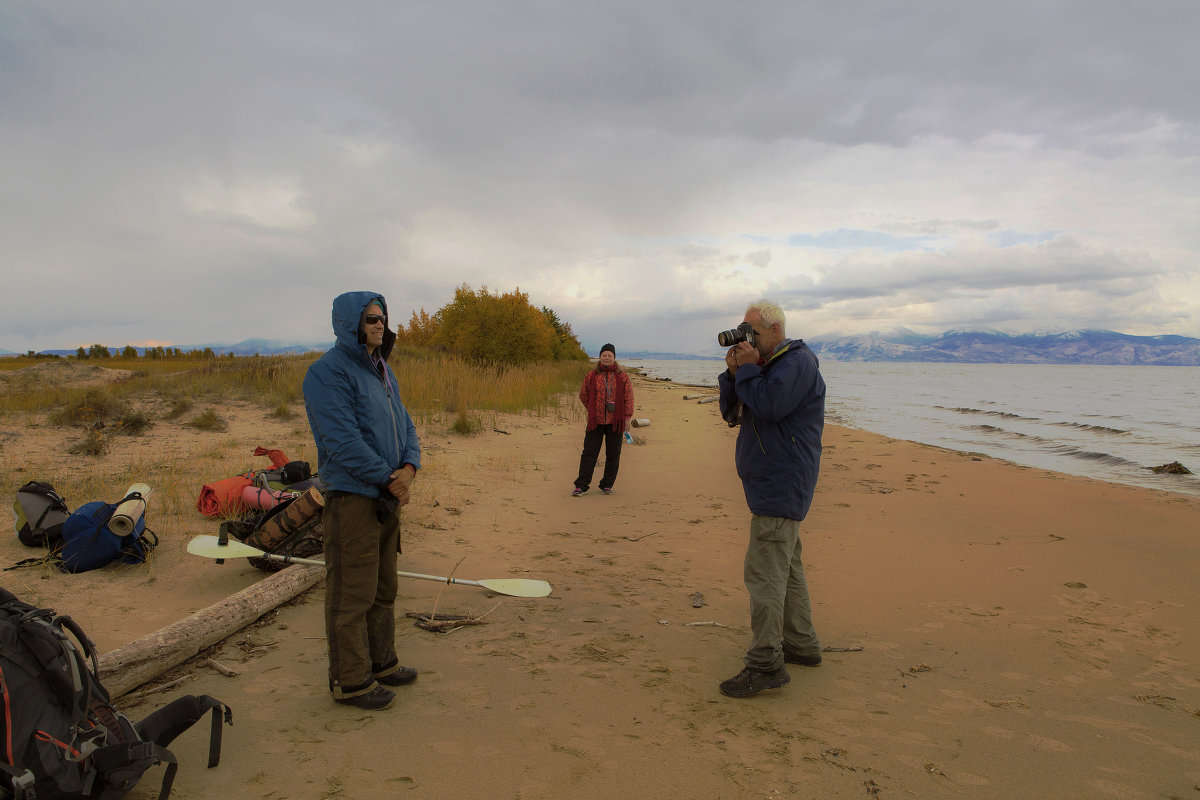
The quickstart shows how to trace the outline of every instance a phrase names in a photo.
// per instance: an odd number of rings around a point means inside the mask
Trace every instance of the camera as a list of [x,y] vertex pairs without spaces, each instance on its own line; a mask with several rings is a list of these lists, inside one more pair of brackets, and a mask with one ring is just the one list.
[[717,338],[720,345],[724,347],[731,347],[738,343],[745,341],[754,346],[754,330],[751,324],[747,322],[742,322],[735,329],[723,331],[717,334]]

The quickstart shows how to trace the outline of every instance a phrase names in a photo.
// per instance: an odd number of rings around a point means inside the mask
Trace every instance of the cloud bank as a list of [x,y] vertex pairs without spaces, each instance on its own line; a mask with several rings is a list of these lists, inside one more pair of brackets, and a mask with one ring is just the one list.
[[1084,2],[977,5],[938,2],[833,4],[686,2],[487,2],[209,3],[193,7],[144,2],[84,6],[16,0],[0,7],[0,231],[6,313],[0,321],[0,347],[16,351],[108,344],[235,342],[249,337],[328,341],[330,301],[343,290],[370,288],[385,293],[396,316],[442,307],[461,283],[505,292],[518,287],[568,321],[591,349],[608,340],[621,348],[716,354],[715,332],[737,323],[747,302],[768,295],[786,306],[791,336],[811,336],[905,327],[922,332],[982,326],[1012,331],[1108,328],[1129,333],[1200,335],[1200,166],[1198,5],[1156,0],[1123,8]]

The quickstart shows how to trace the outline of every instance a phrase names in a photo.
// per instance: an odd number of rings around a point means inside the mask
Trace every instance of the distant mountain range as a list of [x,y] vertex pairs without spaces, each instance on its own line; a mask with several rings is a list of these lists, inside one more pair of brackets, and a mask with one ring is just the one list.
[[891,333],[805,340],[817,355],[837,361],[986,363],[1200,366],[1200,339],[1172,335],[1138,336],[1103,330],[1083,330],[1051,334],[1011,334],[983,331],[951,331],[936,335],[920,335],[904,329]]
[[[163,345],[164,349],[173,349],[177,348],[183,352],[200,351],[210,348],[216,355],[225,355],[232,354],[236,356],[299,354],[316,351],[325,351],[333,346],[333,341],[321,343],[305,343],[285,342],[254,338],[231,344]],[[76,349],[69,350],[51,350],[37,351],[41,354],[64,356],[75,355]],[[123,348],[109,347],[114,356],[119,355]],[[139,357],[145,354],[147,347],[136,347]],[[0,348],[0,355],[18,355]]]
[[[901,329],[892,332],[836,337],[816,337],[805,341],[822,358],[838,361],[1054,364],[1200,366],[1200,339],[1172,335],[1138,336],[1103,330],[1085,330],[1048,334],[1011,334],[995,331],[950,331],[935,335],[924,335]],[[232,345],[210,344],[176,346],[184,352],[209,348],[218,355],[233,354],[239,356],[296,354],[330,349],[334,342],[314,343],[281,342],[263,339],[249,339]],[[652,351],[622,351],[621,359],[681,360],[720,358],[719,349],[710,355],[681,354]],[[76,350],[49,350],[42,353],[62,356],[73,355]],[[17,355],[1,348],[0,355]],[[147,348],[137,348],[140,356]],[[120,349],[111,348],[115,356]]]

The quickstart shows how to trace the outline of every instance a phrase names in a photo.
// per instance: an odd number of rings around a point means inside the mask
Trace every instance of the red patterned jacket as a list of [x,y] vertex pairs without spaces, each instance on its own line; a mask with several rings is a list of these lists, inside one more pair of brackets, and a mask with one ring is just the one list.
[[[578,396],[587,410],[587,430],[593,430],[600,424],[612,424],[617,432],[624,432],[633,413],[633,396],[631,383],[627,374],[615,363],[610,367],[598,366],[585,377]],[[606,402],[614,402],[615,409],[610,412],[605,410]]]

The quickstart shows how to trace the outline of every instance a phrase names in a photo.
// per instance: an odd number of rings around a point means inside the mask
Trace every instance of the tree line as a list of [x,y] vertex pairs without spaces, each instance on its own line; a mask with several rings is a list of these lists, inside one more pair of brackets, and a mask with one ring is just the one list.
[[[486,286],[476,291],[464,283],[455,292],[453,300],[431,315],[423,308],[413,311],[408,325],[397,325],[397,345],[449,353],[474,363],[501,366],[517,366],[544,361],[587,361],[589,357],[569,324],[548,306],[536,307],[529,302],[528,295],[518,289],[504,294],[489,292]],[[210,347],[185,352],[177,347],[147,347],[141,355],[133,345],[126,345],[119,353],[119,357],[127,359],[144,358],[148,359],[219,358]],[[73,356],[79,360],[114,358],[113,350],[103,344],[93,344],[87,348],[80,346]]]
[[[195,358],[217,359],[218,355],[209,347],[199,350],[182,351],[179,347],[167,347],[158,346],[144,348],[144,352],[140,357],[153,360]],[[112,350],[107,346],[100,344],[92,344],[89,348],[79,347],[75,352],[74,357],[79,360],[114,358]],[[126,345],[119,353],[118,357],[128,359],[135,359],[139,357],[138,349],[131,345]],[[28,357],[39,357],[31,351]]]

